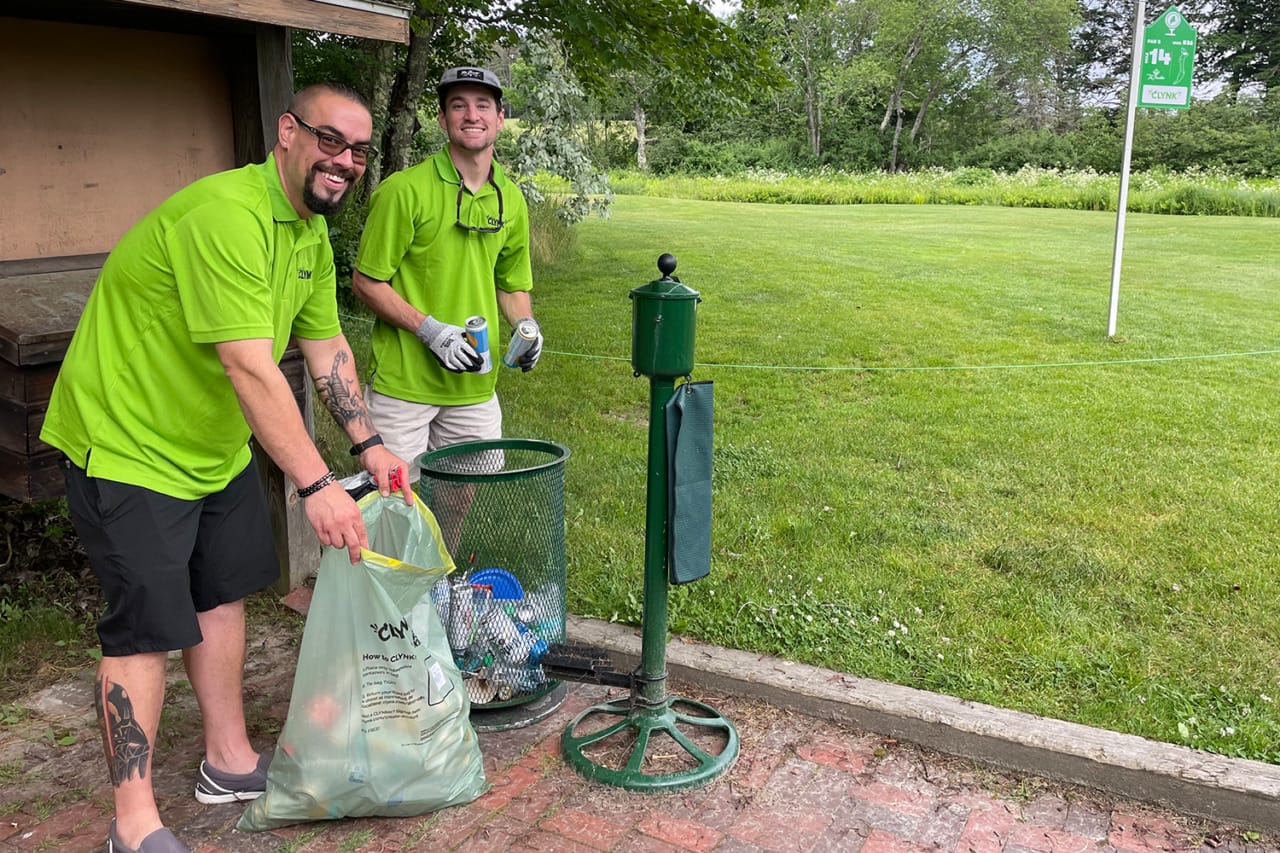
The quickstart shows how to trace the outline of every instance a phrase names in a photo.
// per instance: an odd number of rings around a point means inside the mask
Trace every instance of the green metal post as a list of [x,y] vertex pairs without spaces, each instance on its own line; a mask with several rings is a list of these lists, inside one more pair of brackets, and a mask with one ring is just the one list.
[[[632,362],[636,376],[650,376],[650,415],[648,449],[641,666],[634,674],[631,695],[588,708],[573,719],[562,735],[562,752],[567,762],[589,778],[633,790],[666,791],[706,784],[726,771],[738,756],[739,742],[735,727],[727,718],[703,703],[666,694],[666,653],[668,604],[667,571],[669,547],[668,512],[669,490],[666,408],[675,393],[675,378],[692,373],[696,305],[701,297],[672,276],[677,260],[666,253],[657,262],[664,277],[630,293],[634,301]],[[687,756],[691,767],[657,772],[645,764],[649,745],[658,740],[669,750],[671,741]],[[586,750],[608,743],[611,754],[620,746],[628,753],[621,767],[606,767],[587,756]],[[719,751],[703,748],[708,740],[722,741]],[[602,719],[606,723],[592,728],[587,722]]]
[[648,447],[648,463],[644,571],[641,682],[639,686],[647,707],[658,706],[665,697],[668,592],[667,583],[667,520],[668,508],[665,407],[675,392],[673,378],[655,376],[650,379],[651,399]]

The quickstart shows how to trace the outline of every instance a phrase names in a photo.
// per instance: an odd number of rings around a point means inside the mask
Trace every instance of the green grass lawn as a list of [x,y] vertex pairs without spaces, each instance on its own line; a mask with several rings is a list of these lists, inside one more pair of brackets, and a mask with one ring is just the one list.
[[648,381],[630,372],[631,289],[657,277],[656,256],[675,253],[682,281],[700,292],[695,379],[715,380],[717,401],[712,575],[671,593],[670,628],[693,637],[993,704],[1279,763],[1280,634],[1276,489],[1280,466],[1273,399],[1280,349],[1280,220],[1130,215],[1116,341],[1106,339],[1115,214],[997,207],[758,205],[619,196],[612,218],[578,225],[577,250],[539,273],[535,300],[549,351],[529,375],[503,369],[500,384],[508,435],[554,440],[570,447],[566,491],[569,610],[580,614],[637,623],[641,614]]

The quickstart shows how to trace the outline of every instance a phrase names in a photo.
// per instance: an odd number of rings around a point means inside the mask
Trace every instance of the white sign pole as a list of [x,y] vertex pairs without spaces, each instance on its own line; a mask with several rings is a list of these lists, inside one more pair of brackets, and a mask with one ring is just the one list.
[[1135,119],[1140,84],[1141,58],[1144,36],[1145,10],[1145,0],[1137,0],[1133,29],[1132,57],[1127,116],[1114,251],[1109,316],[1107,334],[1109,338],[1114,337],[1116,333],[1120,280],[1129,179]]

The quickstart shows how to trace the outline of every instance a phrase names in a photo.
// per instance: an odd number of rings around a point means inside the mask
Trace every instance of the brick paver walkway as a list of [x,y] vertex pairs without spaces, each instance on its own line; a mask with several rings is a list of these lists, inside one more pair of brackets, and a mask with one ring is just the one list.
[[[241,806],[200,806],[192,796],[193,773],[199,760],[199,722],[179,664],[174,662],[155,778],[165,822],[197,853],[423,851],[739,851],[849,851],[853,853],[916,853],[923,850],[968,853],[1143,853],[1200,850],[1228,853],[1274,853],[1280,845],[1241,829],[1217,826],[1032,778],[1015,777],[872,735],[735,697],[693,695],[689,685],[672,685],[676,695],[702,699],[736,723],[741,739],[740,758],[727,774],[703,788],[676,793],[636,794],[586,780],[559,758],[559,736],[574,713],[606,698],[604,688],[576,685],[555,713],[528,728],[480,735],[491,790],[475,802],[424,817],[360,819],[312,823],[252,835],[234,830]],[[0,853],[104,850],[111,800],[92,712],[89,671],[25,702],[33,711],[0,727]],[[266,748],[286,715],[295,649],[290,639],[255,641],[245,684],[256,741]]]

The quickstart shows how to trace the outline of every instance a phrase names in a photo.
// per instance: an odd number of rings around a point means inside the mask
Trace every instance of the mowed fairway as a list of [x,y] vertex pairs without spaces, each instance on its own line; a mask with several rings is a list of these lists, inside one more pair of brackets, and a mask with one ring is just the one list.
[[612,218],[579,225],[577,252],[540,273],[535,297],[549,352],[532,374],[504,370],[500,384],[508,433],[567,444],[568,608],[583,615],[639,621],[649,380],[631,375],[631,289],[657,277],[656,256],[673,252],[681,280],[700,292],[695,379],[714,380],[717,406],[712,576],[671,592],[671,629],[697,638],[1065,719],[1280,763],[1280,605],[1277,487],[1280,469],[1275,377],[1280,367],[1280,220],[1130,215],[1116,342],[1105,339],[1115,214],[989,207],[775,206],[619,197]]

